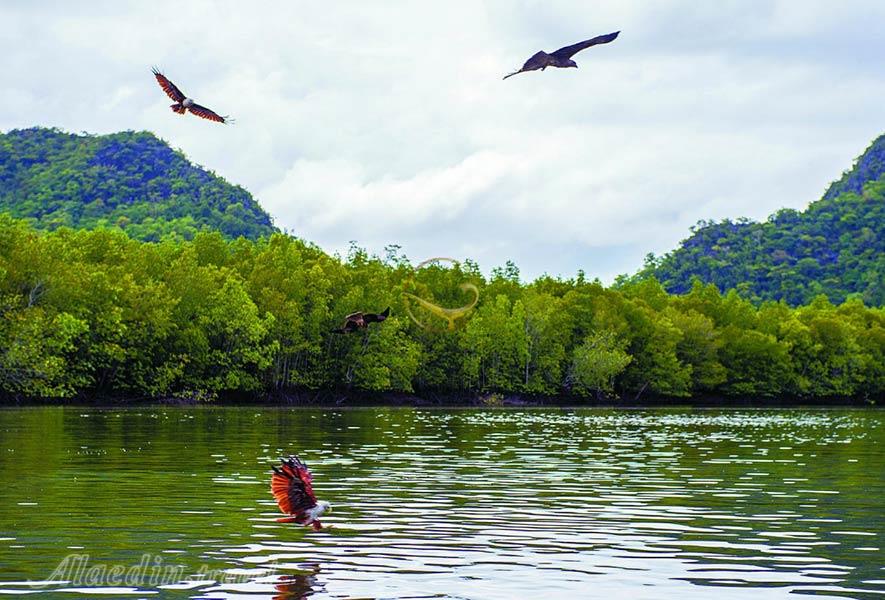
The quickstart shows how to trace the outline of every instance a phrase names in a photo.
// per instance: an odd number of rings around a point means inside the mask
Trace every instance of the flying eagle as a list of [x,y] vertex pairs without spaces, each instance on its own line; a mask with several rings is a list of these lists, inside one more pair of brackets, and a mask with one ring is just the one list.
[[276,519],[277,522],[288,523],[294,522],[307,526],[312,526],[314,530],[320,531],[323,527],[319,519],[324,513],[333,511],[330,503],[325,501],[318,501],[312,489],[312,475],[308,467],[296,456],[289,456],[289,459],[281,459],[282,464],[280,468],[273,466],[273,473],[271,477],[271,491],[282,512],[289,516]]
[[390,315],[390,307],[388,307],[380,314],[356,312],[346,316],[343,326],[340,328],[331,330],[332,333],[344,334],[351,333],[358,330],[367,328],[370,323],[383,321]]
[[519,73],[541,69],[542,71],[549,67],[567,68],[572,67],[577,68],[578,65],[570,58],[575,54],[589,47],[600,44],[605,44],[611,42],[618,37],[620,31],[598,36],[569,46],[561,48],[549,54],[541,50],[527,60],[521,69],[505,76],[505,80],[510,77]]
[[166,94],[176,103],[170,106],[173,111],[179,114],[184,114],[189,110],[193,114],[202,118],[221,123],[233,123],[233,119],[226,116],[222,116],[207,108],[196,103],[190,98],[186,97],[184,93],[164,75],[155,68],[151,69],[157,81]]

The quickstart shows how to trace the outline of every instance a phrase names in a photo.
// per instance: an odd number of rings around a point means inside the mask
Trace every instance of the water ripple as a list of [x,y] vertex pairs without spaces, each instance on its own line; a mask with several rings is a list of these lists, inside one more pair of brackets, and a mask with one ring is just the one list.
[[[802,593],[826,597],[881,597],[885,591],[882,554],[885,507],[883,411],[817,411],[395,410],[294,410],[211,408],[130,410],[34,409],[0,411],[0,595],[92,595],[200,598],[516,598],[538,594],[551,598],[599,597],[780,598]],[[274,521],[279,514],[267,488],[269,463],[296,451],[313,467],[317,494],[334,504],[330,530],[317,532]],[[136,579],[111,577],[115,567]]]

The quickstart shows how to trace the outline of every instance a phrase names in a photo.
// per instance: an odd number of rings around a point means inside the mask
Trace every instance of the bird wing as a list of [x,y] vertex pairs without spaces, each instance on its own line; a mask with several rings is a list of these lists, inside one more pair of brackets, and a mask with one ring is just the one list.
[[233,121],[228,117],[219,115],[211,110],[198,104],[193,104],[188,108],[192,113],[202,118],[221,123],[229,123]]
[[349,332],[354,331],[366,325],[366,315],[362,312],[356,312],[346,316],[343,328]]
[[155,76],[157,81],[166,94],[175,102],[182,102],[186,97],[177,86],[174,85],[171,81],[155,68],[152,68],[152,71]]
[[548,65],[550,62],[550,55],[543,51],[539,51],[528,59],[520,69],[505,76],[505,80],[512,76],[523,72],[537,70]]
[[578,52],[595,45],[609,43],[618,37],[620,31],[598,36],[569,46],[558,49],[551,54],[561,60],[569,59]]
[[312,488],[312,475],[307,466],[296,456],[291,456],[287,459],[281,459],[282,464],[280,468],[273,466],[273,472],[271,480],[271,490],[282,512],[291,515],[297,515],[317,505],[317,500]]
[[381,322],[385,320],[389,316],[390,312],[390,307],[387,307],[383,312],[378,314],[372,313],[367,313],[363,315],[363,317],[366,323],[377,322]]
[[539,51],[526,61],[521,69],[523,71],[536,70],[549,64],[549,55],[543,51]]

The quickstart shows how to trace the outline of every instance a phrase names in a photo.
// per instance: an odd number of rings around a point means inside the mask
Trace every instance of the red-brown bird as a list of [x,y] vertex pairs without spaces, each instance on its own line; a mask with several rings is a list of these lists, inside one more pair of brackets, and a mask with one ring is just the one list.
[[281,459],[282,465],[279,469],[274,465],[271,480],[271,491],[281,510],[287,517],[279,518],[275,521],[286,523],[294,522],[307,526],[312,526],[315,531],[324,528],[318,519],[325,513],[333,511],[330,503],[325,501],[318,501],[312,489],[312,475],[308,467],[296,456],[289,456],[289,459]]
[[174,112],[184,115],[188,110],[193,114],[202,118],[221,123],[233,123],[233,119],[226,116],[222,116],[207,108],[196,103],[190,98],[186,97],[184,93],[164,75],[155,68],[151,69],[157,81],[166,94],[176,103],[170,106]]

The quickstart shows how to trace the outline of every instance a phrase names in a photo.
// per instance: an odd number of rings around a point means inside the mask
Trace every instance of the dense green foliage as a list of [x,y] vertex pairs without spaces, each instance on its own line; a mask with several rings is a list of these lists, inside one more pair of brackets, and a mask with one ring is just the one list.
[[[90,395],[211,397],[218,393],[264,393],[280,390],[346,389],[430,393],[504,393],[600,395],[615,392],[631,400],[643,393],[683,398],[702,391],[727,395],[880,398],[885,394],[885,309],[865,307],[858,298],[834,307],[823,295],[797,310],[776,302],[756,306],[733,292],[723,296],[712,286],[695,285],[685,296],[670,296],[653,278],[607,290],[597,282],[543,278],[523,285],[513,264],[495,270],[487,280],[470,260],[457,267],[429,266],[416,273],[394,246],[383,260],[354,247],[343,262],[297,239],[279,233],[257,241],[224,239],[219,233],[198,233],[192,241],[139,242],[114,229],[37,231],[26,223],[0,214],[0,391],[9,397],[68,397]],[[402,292],[406,290],[444,306],[459,306],[470,300],[458,286],[466,280],[480,288],[479,304],[455,331],[422,329],[405,316]],[[394,316],[364,332],[343,337],[328,333],[349,311],[379,311],[390,304]]]
[[181,154],[149,132],[126,132],[100,136],[67,134],[54,129],[33,128],[0,134],[0,211],[30,220],[35,226],[52,229],[62,226],[81,228],[117,227],[136,239],[155,241],[165,237],[192,238],[198,230],[217,230],[231,238],[242,236],[252,239],[275,232],[270,218],[246,190],[192,164]]
[[649,257],[645,267],[634,279],[655,276],[670,293],[682,294],[691,289],[693,278],[715,284],[720,290],[736,289],[742,296],[757,302],[765,300],[784,300],[792,305],[806,304],[821,293],[837,304],[850,297],[859,296],[867,305],[880,306],[885,304],[885,136],[880,136],[839,181],[833,183],[823,198],[813,203],[804,212],[784,208],[762,223],[741,219],[736,222],[700,222],[679,248],[661,258]]

